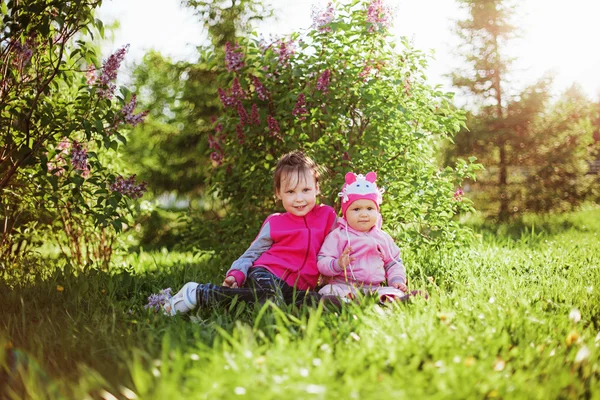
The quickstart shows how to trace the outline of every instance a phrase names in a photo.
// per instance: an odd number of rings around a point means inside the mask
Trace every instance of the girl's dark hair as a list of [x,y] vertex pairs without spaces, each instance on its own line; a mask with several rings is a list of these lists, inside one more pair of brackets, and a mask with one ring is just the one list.
[[317,184],[318,184],[324,169],[318,165],[315,161],[300,150],[295,150],[284,155],[279,159],[274,172],[274,185],[276,192],[279,192],[281,185],[281,179],[283,175],[297,174],[298,178],[306,171],[310,171],[313,175]]

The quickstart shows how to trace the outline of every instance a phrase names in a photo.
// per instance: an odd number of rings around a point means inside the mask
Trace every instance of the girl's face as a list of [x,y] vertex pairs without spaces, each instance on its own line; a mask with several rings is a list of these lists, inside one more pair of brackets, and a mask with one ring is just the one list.
[[298,173],[282,174],[280,188],[275,195],[282,201],[284,209],[291,214],[297,216],[302,217],[308,214],[314,207],[316,203],[316,197],[319,193],[319,189],[313,174],[311,170],[308,170]]
[[377,223],[378,215],[379,214],[375,203],[371,200],[365,199],[360,199],[352,202],[346,211],[345,218],[349,226],[355,230],[361,232],[368,232]]

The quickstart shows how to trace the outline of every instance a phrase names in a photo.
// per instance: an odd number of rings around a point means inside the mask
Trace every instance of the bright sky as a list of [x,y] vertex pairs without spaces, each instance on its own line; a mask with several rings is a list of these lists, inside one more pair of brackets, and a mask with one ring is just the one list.
[[[514,80],[523,84],[532,83],[549,70],[555,73],[555,92],[560,92],[575,82],[581,84],[588,95],[595,100],[600,99],[600,53],[597,49],[597,41],[600,37],[600,23],[596,22],[600,15],[600,0],[518,0],[517,21],[522,30],[522,39],[514,42],[511,51],[516,57]],[[105,0],[97,16],[108,25],[117,18],[122,25],[115,35],[113,43],[106,45],[104,57],[122,45],[129,43],[131,47],[126,64],[129,68],[151,48],[176,59],[195,59],[195,46],[206,40],[202,25],[191,11],[180,6],[180,0]],[[387,0],[396,11],[396,16],[393,31],[396,35],[410,37],[417,49],[434,51],[435,59],[430,62],[428,73],[432,84],[442,84],[447,90],[451,89],[448,78],[443,76],[461,63],[454,53],[459,39],[450,31],[461,12],[454,0]],[[311,6],[315,4],[322,7],[327,4],[328,0],[272,0],[276,5],[278,20],[258,27],[258,32],[267,36],[271,34],[283,34],[309,27],[311,23]]]

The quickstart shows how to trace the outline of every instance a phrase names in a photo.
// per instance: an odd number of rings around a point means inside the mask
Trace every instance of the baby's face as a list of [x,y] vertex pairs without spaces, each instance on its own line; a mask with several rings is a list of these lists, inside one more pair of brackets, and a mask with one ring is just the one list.
[[316,204],[316,197],[319,192],[319,188],[312,171],[307,170],[299,174],[283,174],[281,178],[281,185],[280,190],[276,193],[277,198],[281,200],[286,211],[293,215],[302,217],[308,214]]
[[346,210],[345,219],[350,227],[357,231],[364,232],[368,232],[374,227],[377,222],[378,216],[379,214],[375,202],[367,199],[361,199],[353,202]]

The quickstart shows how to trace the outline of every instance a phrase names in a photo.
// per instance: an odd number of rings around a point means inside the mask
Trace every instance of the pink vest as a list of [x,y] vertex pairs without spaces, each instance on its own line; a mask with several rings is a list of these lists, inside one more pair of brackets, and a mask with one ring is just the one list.
[[295,286],[300,290],[313,289],[317,284],[319,273],[317,266],[317,255],[326,236],[331,230],[336,220],[336,214],[332,207],[324,205],[317,205],[306,216],[300,217],[287,213],[270,215],[266,220],[270,226],[270,235],[274,244],[254,262],[252,266],[263,266],[291,286]]

